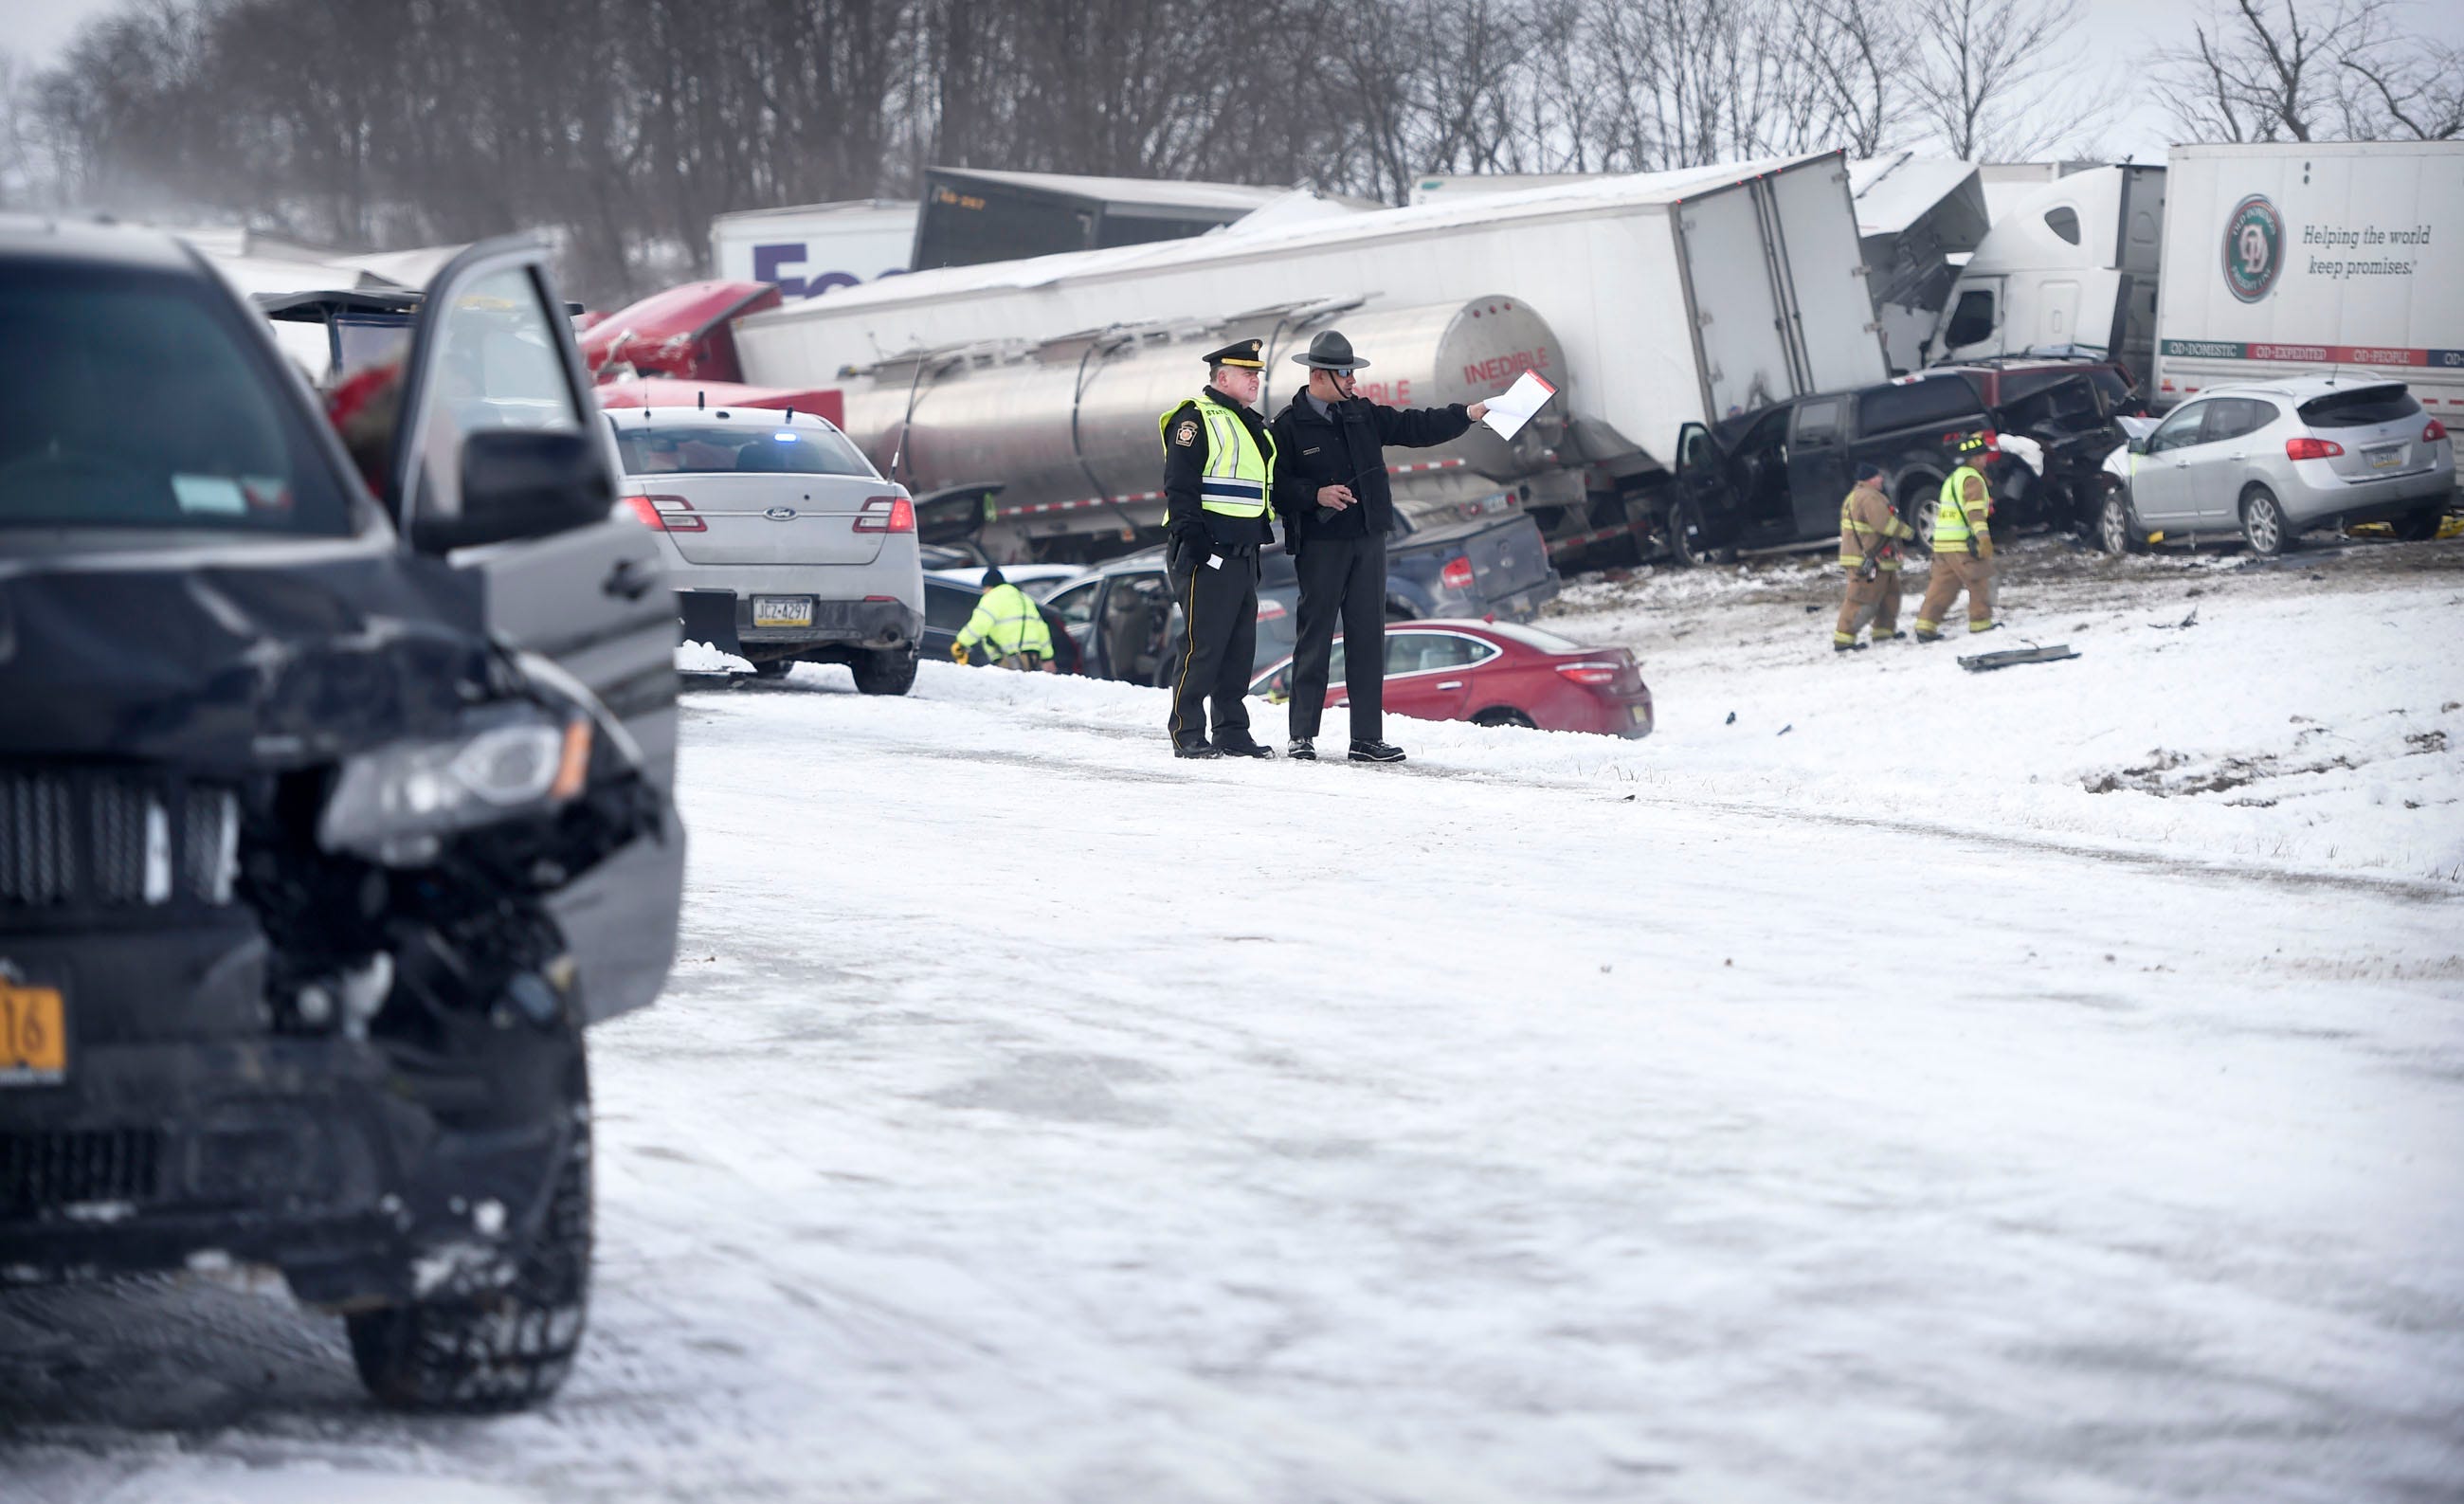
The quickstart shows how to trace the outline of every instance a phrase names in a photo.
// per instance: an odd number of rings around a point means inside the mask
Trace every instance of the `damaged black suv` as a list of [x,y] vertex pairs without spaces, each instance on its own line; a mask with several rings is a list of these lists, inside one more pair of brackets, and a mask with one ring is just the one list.
[[674,617],[648,535],[613,516],[615,461],[539,247],[510,240],[472,248],[431,285],[401,363],[398,415],[364,481],[262,323],[190,250],[164,237],[94,226],[0,219],[0,1286],[184,1270],[275,1269],[308,1305],[342,1314],[360,1374],[382,1401],[415,1408],[490,1411],[530,1404],[561,1383],[580,1338],[589,1281],[592,1176],[584,1026],[655,999],[672,960],[684,852],[671,802],[675,739]]

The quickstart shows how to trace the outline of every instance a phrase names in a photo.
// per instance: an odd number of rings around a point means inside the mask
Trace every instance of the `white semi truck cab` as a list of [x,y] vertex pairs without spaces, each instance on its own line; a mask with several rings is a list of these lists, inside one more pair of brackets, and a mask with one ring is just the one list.
[[2083,169],[2050,182],[2004,211],[1973,253],[1951,289],[1926,354],[1930,364],[1948,364],[2032,353],[2090,353],[2119,362],[2144,383],[2152,365],[2167,188],[2166,167],[2125,165]]

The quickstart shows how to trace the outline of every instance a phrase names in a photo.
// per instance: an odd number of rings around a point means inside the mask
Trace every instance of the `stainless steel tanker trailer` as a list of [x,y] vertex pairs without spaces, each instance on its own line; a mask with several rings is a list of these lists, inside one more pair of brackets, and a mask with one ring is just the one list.
[[1434,454],[1400,453],[1395,488],[1407,516],[1472,505],[1519,505],[1535,516],[1559,560],[1602,545],[1642,547],[1667,512],[1674,444],[1684,422],[1714,423],[1797,394],[1880,382],[1888,375],[1840,154],[1614,178],[1364,213],[1304,204],[1190,239],[913,274],[747,317],[734,326],[745,381],[766,386],[845,387],[848,430],[918,493],[999,485],[981,522],[1051,557],[1084,557],[1118,547],[1121,529],[1146,526],[1160,471],[1155,417],[1204,379],[1190,344],[1255,334],[1273,345],[1271,405],[1287,399],[1297,369],[1284,356],[1317,327],[1339,326],[1369,360],[1372,394],[1395,404],[1470,400],[1503,391],[1526,359],[1567,394],[1547,426],[1508,448],[1481,433]]
[[[1362,374],[1361,390],[1376,400],[1404,408],[1471,402],[1496,393],[1527,368],[1566,389],[1562,355],[1547,323],[1514,299],[1499,295],[1459,303],[1372,311],[1352,304],[1264,310],[1226,320],[1115,327],[1030,343],[961,346],[878,363],[843,381],[844,428],[885,473],[919,498],[928,540],[975,539],[992,558],[1090,558],[1152,537],[1162,524],[1160,417],[1203,386],[1201,353],[1245,336],[1264,342],[1268,385],[1262,402],[1269,418],[1299,387],[1304,372],[1287,358],[1334,319],[1375,364]],[[1533,495],[1562,494],[1572,474],[1559,460],[1566,419],[1554,405],[1507,441],[1484,425],[1442,448],[1391,453],[1397,497],[1408,521],[1422,526],[1527,505]]]

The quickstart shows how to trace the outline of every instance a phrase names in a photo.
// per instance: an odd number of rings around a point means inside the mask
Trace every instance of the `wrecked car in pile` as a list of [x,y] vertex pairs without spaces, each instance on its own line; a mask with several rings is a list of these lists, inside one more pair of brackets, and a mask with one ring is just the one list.
[[538,246],[509,240],[474,246],[440,274],[413,324],[399,379],[400,412],[373,497],[263,325],[191,252],[167,238],[89,226],[0,220],[0,1283],[32,1284],[166,1270],[275,1269],[302,1302],[344,1316],[356,1366],[380,1400],[414,1409],[513,1409],[553,1393],[580,1342],[590,1272],[592,1167],[585,1025],[653,1001],[672,961],[684,852],[674,813],[674,617],[649,539],[613,511],[615,461]]
[[2083,530],[2092,524],[2105,490],[2098,467],[2123,435],[2117,418],[2141,409],[2125,370],[2107,362],[2039,356],[1935,368],[1864,388],[1794,397],[1718,423],[1682,427],[1670,547],[1679,563],[1695,564],[1737,550],[1782,549],[1837,538],[1839,507],[1859,465],[1871,462],[1882,469],[1884,491],[1924,539],[1928,538],[1941,486],[1955,466],[1959,438],[1977,430],[2025,441],[2034,457],[2020,458],[2017,443],[1998,448],[1986,472],[1995,493],[1995,527],[2037,525]]

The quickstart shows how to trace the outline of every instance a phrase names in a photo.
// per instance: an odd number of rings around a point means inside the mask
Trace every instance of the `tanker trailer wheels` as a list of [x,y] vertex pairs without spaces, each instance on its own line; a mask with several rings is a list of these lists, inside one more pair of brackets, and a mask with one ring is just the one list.
[[859,651],[852,655],[850,664],[858,692],[869,696],[903,696],[913,688],[917,673],[918,654],[914,647]]

